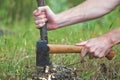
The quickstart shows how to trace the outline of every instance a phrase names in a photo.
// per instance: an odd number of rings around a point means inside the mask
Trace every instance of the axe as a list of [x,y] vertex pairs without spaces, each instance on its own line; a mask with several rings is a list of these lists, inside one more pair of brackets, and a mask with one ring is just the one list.
[[[51,65],[50,58],[49,59],[49,54],[55,54],[70,53],[80,53],[82,49],[82,46],[68,45],[60,45],[56,44],[58,45],[54,44],[48,44],[48,39],[47,34],[46,23],[41,29],[40,27],[40,31],[41,41],[40,39],[37,43],[37,44],[36,48],[37,46],[36,53],[36,65],[38,70],[39,68],[40,70],[41,66],[44,72],[46,67]],[[112,49],[108,54],[107,56],[106,54],[106,58],[109,60],[112,60],[114,56],[115,53]],[[44,0],[37,0],[38,6],[44,6],[45,3]]]
[[[41,40],[37,41],[37,43],[36,48],[37,46],[36,53],[36,62],[37,72],[40,73],[38,72],[43,72],[44,73],[48,65],[49,67],[51,64],[48,52],[48,47],[45,45],[43,45],[48,43],[47,30],[46,24],[41,28],[40,29],[40,34]],[[44,6],[45,2],[45,0],[37,0],[38,7],[43,6]]]

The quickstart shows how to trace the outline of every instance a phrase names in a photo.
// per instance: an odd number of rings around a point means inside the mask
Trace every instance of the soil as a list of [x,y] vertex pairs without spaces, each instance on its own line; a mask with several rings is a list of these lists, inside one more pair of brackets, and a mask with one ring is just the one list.
[[77,77],[77,74],[75,69],[73,70],[64,66],[55,66],[51,68],[49,72],[45,73],[43,71],[35,72],[30,72],[31,77],[32,75],[32,80],[81,80],[81,78]]

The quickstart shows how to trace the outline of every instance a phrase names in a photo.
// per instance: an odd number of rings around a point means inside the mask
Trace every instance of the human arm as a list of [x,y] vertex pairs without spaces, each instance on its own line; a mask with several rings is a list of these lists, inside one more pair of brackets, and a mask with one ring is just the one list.
[[120,27],[118,28],[113,30],[97,38],[95,38],[79,43],[75,44],[78,46],[83,46],[83,48],[81,52],[81,56],[83,57],[88,54],[90,58],[96,57],[99,58],[105,57],[110,51],[113,46],[120,43]]
[[88,0],[79,5],[68,10],[62,12],[58,14],[54,14],[51,9],[47,6],[43,7],[39,7],[38,9],[33,12],[35,20],[36,27],[39,28],[43,26],[44,25],[46,21],[48,21],[47,26],[48,29],[50,30],[55,29],[69,25],[82,22],[97,18],[98,18],[105,15],[106,14],[110,12],[117,6],[120,4],[120,0],[98,0],[100,1],[96,0]]

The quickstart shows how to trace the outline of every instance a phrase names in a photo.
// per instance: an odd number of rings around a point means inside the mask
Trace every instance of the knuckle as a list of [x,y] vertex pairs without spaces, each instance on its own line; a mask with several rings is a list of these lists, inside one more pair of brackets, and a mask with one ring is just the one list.
[[105,57],[101,54],[97,56],[100,58],[102,58]]
[[46,17],[44,20],[46,23],[48,21]]
[[40,27],[42,27],[46,24],[44,23],[39,24]]
[[97,51],[95,51],[94,56],[99,58],[100,57],[101,57],[99,52]]
[[41,14],[39,17],[38,15],[36,19],[40,20],[44,18]]
[[35,20],[35,24],[40,25],[45,23],[45,20],[43,19],[39,20]]
[[98,53],[96,52],[95,51],[94,56],[98,57]]
[[39,22],[44,23],[45,22],[44,19],[40,19],[42,20]]
[[37,20],[36,19],[35,24],[38,24],[41,23]]
[[40,27],[42,27],[42,24],[37,25]]
[[89,48],[92,46],[89,44],[84,45]]
[[45,15],[42,15],[42,14],[38,17],[41,19],[43,19]]
[[44,24],[36,24],[36,28],[41,28],[43,25]]
[[94,49],[90,48],[89,51],[89,52],[94,53],[95,52]]

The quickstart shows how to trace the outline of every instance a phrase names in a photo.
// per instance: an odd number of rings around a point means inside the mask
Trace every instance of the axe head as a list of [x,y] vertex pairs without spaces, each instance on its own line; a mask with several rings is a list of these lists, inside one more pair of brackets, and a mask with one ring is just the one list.
[[47,42],[44,40],[40,40],[38,41],[36,47],[37,45],[36,56],[36,66],[39,67],[43,67],[51,65],[51,64],[48,52],[49,51],[49,47],[47,46]]

